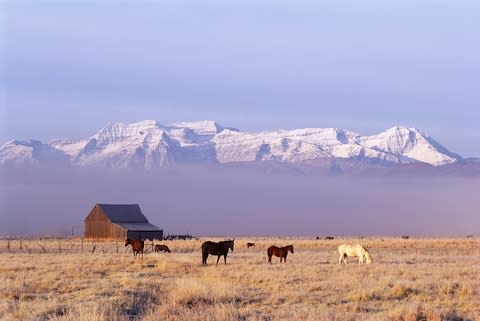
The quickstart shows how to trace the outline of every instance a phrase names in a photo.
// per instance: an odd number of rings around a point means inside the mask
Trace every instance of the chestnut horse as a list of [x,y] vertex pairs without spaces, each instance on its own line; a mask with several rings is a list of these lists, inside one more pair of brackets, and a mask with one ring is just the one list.
[[156,246],[155,244],[155,252],[157,253],[162,251],[170,253],[170,249],[165,245],[161,245],[157,244]]
[[217,255],[217,264],[216,262],[217,266],[221,255],[225,256],[224,257],[224,262],[226,266],[226,260],[227,254],[230,248],[233,252],[234,246],[234,240],[229,240],[227,241],[216,242],[208,241],[204,242],[201,247],[202,251],[202,264],[207,264],[207,259],[209,254],[212,255]]
[[289,251],[292,253],[294,253],[293,245],[287,245],[289,246],[282,247],[280,248],[276,246],[270,246],[267,251],[269,264],[270,263],[273,255],[280,257],[280,262],[282,262],[282,258],[286,263],[286,259]]
[[143,258],[144,245],[144,241],[142,240],[135,240],[127,239],[125,245],[125,247],[129,245],[132,245],[133,255],[134,253],[134,259],[139,255],[140,257],[140,253],[142,258]]

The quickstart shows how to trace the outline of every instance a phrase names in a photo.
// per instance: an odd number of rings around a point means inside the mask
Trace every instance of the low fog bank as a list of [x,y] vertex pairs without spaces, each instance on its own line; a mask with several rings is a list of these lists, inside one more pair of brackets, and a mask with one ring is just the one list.
[[83,231],[83,221],[95,203],[115,203],[119,204],[138,203],[150,222],[164,229],[165,233],[179,234],[231,236],[246,235],[352,235],[365,235],[463,236],[477,233],[480,229],[480,178],[426,177],[421,178],[332,176],[319,174],[303,175],[288,173],[270,173],[256,170],[212,167],[205,166],[176,168],[151,172],[144,172],[67,169],[57,170],[51,169],[5,170],[1,173],[0,194],[0,236],[15,235],[69,235],[73,232],[78,235]]

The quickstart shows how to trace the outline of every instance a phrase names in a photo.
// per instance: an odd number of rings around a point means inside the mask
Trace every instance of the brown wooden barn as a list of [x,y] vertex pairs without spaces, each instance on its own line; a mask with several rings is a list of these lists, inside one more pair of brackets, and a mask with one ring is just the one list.
[[150,224],[147,219],[141,211],[138,204],[129,204],[125,205],[113,204],[96,204],[85,219],[85,238],[92,239],[130,239],[153,240],[163,240],[163,230],[154,225]]

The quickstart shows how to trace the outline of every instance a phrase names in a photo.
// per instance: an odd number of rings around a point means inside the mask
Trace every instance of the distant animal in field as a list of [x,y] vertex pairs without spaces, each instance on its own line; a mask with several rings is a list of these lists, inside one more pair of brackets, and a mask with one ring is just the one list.
[[284,247],[270,246],[267,250],[268,260],[270,264],[273,255],[279,257],[280,257],[280,262],[284,261],[285,263],[288,253],[289,252],[294,253],[293,245],[289,245]]
[[334,240],[334,237],[332,236],[326,236],[325,235],[324,240]]
[[226,265],[226,259],[229,248],[232,252],[234,249],[234,240],[229,240],[225,241],[217,242],[208,241],[204,242],[201,246],[202,252],[202,264],[207,264],[207,261],[208,255],[217,255],[217,260],[216,264],[218,265],[219,260],[221,256],[223,256],[225,265]]
[[400,238],[405,239],[409,239],[409,236],[408,235],[404,235]]
[[371,256],[366,248],[359,244],[353,245],[346,244],[342,244],[338,247],[339,257],[339,263],[343,263],[347,264],[347,258],[348,256],[353,257],[358,257],[359,259],[359,264],[363,264],[366,260],[367,265],[373,262],[373,260]]
[[255,243],[247,242],[247,248],[254,247],[255,245]]
[[142,259],[143,258],[144,246],[144,241],[140,240],[137,240],[127,239],[125,245],[126,248],[128,245],[132,245],[133,255],[134,255],[134,259],[141,254]]
[[158,244],[156,245],[155,246],[155,252],[157,253],[162,251],[170,253],[171,252],[169,248],[167,247],[169,246],[163,245]]

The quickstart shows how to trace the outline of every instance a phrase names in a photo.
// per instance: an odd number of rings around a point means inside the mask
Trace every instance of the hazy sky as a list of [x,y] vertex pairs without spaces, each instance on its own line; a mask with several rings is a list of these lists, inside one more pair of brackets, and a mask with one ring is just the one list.
[[0,3],[0,144],[10,138],[36,138],[46,141],[52,138],[89,136],[109,122],[154,119],[166,124],[180,120],[213,119],[224,125],[250,131],[307,127],[333,127],[348,128],[363,134],[373,134],[397,124],[420,128],[451,150],[465,157],[480,156],[480,4],[475,1],[344,1],[340,0],[324,1],[224,1],[40,1],[5,0]]
[[83,230],[83,221],[96,203],[128,204],[137,202],[150,222],[165,229],[165,233],[180,234],[228,236],[243,235],[346,235],[351,236],[366,235],[465,236],[469,234],[478,234],[480,224],[478,191],[480,187],[480,179],[468,177],[427,177],[421,178],[405,177],[329,177],[321,175],[298,175],[287,172],[271,174],[254,169],[194,167],[141,173],[125,171],[96,171],[80,169],[75,171],[47,170],[42,172],[25,170],[8,172],[2,177],[5,184],[0,184],[0,194],[7,202],[0,202],[0,235],[23,234],[31,235],[54,234],[58,235],[71,233],[72,225],[80,235]]

